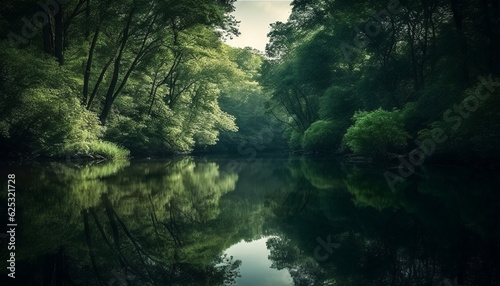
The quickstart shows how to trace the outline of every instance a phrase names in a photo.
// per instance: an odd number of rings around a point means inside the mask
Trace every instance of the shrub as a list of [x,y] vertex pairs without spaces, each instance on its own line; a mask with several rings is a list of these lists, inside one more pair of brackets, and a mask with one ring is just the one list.
[[99,123],[97,115],[85,109],[75,95],[80,91],[80,83],[73,79],[74,74],[63,66],[61,67],[52,59],[31,50],[14,51],[10,48],[3,47],[0,42],[0,93],[4,104],[0,104],[0,156],[9,157],[25,156],[33,158],[39,156],[60,156],[68,147],[74,144],[100,144],[95,142],[102,136],[103,128]]
[[340,145],[342,137],[341,130],[331,121],[320,120],[313,123],[305,132],[302,141],[302,147],[307,150],[318,151],[328,151],[336,149]]
[[391,148],[401,148],[407,146],[407,140],[410,136],[404,127],[403,119],[399,110],[387,111],[380,108],[370,112],[357,112],[353,117],[354,124],[349,128],[344,136],[343,141],[354,153],[379,155],[383,155]]

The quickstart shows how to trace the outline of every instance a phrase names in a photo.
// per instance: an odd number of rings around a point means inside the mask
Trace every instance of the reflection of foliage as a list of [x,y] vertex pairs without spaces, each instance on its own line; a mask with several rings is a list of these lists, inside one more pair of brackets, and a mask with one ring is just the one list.
[[280,237],[270,237],[266,243],[267,247],[270,251],[269,258],[272,262],[271,268],[276,268],[274,269],[280,270],[285,268],[289,268],[291,263],[296,260],[299,253],[299,250],[295,247],[290,246],[290,239],[284,239]]
[[339,166],[335,162],[329,161],[314,161],[304,159],[300,161],[301,165],[301,171],[314,188],[323,189],[330,189],[345,188],[345,184],[341,179],[341,171]]
[[241,276],[239,273],[239,268],[241,265],[241,260],[237,260],[233,262],[233,257],[227,257],[227,254],[225,254],[217,260],[216,263],[217,274],[226,274],[222,276],[224,284],[225,285],[231,285],[236,283],[236,278]]
[[[335,163],[329,166],[333,171],[330,176],[326,176],[327,163],[315,161],[299,164],[295,160],[289,164],[291,176],[285,179],[289,184],[288,188],[280,190],[268,198],[268,205],[275,208],[281,205],[283,198],[288,198],[290,206],[303,200],[294,195],[307,178],[311,183],[309,199],[302,211],[291,216],[283,216],[274,211],[273,223],[268,224],[281,236],[268,242],[274,267],[289,270],[295,285],[425,285],[440,286],[446,278],[452,280],[455,276],[460,285],[489,285],[492,280],[488,273],[498,273],[499,261],[490,257],[500,255],[498,228],[496,224],[500,214],[494,202],[498,201],[497,182],[492,182],[493,174],[488,173],[478,176],[475,172],[451,170],[446,172],[433,168],[427,168],[422,176],[416,175],[409,179],[394,192],[389,189],[381,171],[373,168],[335,168]],[[317,239],[326,240],[327,235],[330,242],[339,244],[329,253]],[[314,260],[314,254],[318,246],[322,256],[327,254],[327,259],[321,262]],[[343,179],[347,189],[332,187],[331,182]],[[316,177],[325,178],[324,183],[317,183]]]
[[[223,285],[235,282],[241,261],[222,256],[223,250],[243,239],[251,240],[265,235],[271,237],[267,242],[273,267],[288,270],[295,285],[361,285],[441,285],[445,278],[452,279],[457,276],[461,285],[488,285],[492,278],[482,273],[498,273],[500,250],[498,243],[500,236],[496,223],[499,219],[497,187],[500,183],[488,172],[477,173],[470,170],[427,168],[423,176],[414,176],[394,194],[387,187],[382,172],[371,168],[339,168],[337,164],[318,160],[256,161],[237,175],[220,172],[218,163],[190,158],[157,162],[116,162],[110,165],[72,167],[56,164],[53,169],[34,167],[20,174],[19,205],[23,207],[19,218],[30,222],[30,228],[21,228],[19,244],[25,245],[18,250],[19,270],[33,269],[34,275],[23,284],[30,285],[47,277],[52,282],[71,279],[74,285],[98,285],[112,280],[114,268],[134,279],[126,280],[131,285]],[[46,261],[47,268],[24,267],[28,261]],[[325,261],[316,261],[314,254],[319,246],[321,255],[329,255]],[[318,240],[336,244],[330,253]],[[53,269],[69,269],[68,275]],[[239,190],[233,193],[237,179]]]
[[99,204],[100,199],[102,194],[107,192],[107,186],[103,179],[111,176],[117,173],[122,169],[129,165],[129,161],[114,161],[106,164],[90,165],[92,164],[82,165],[71,165],[59,163],[52,163],[52,170],[56,173],[59,185],[64,184],[67,191],[68,189],[71,194],[71,204],[78,206],[77,210],[81,209],[85,209]]
[[345,183],[349,192],[354,195],[354,201],[356,205],[363,206],[370,206],[380,210],[389,207],[398,207],[402,199],[403,191],[397,190],[394,192],[389,188],[383,176],[379,173],[373,174],[365,170],[355,169],[346,176]]
[[285,218],[290,218],[295,216],[301,213],[306,207],[311,197],[312,193],[312,188],[307,181],[302,178],[302,180],[292,185],[287,186],[282,188],[276,192],[272,195],[272,199],[268,205],[272,210],[276,217]]
[[[218,203],[221,196],[234,189],[237,179],[237,175],[233,174],[219,173],[219,166],[215,163],[195,162],[191,157],[166,163],[138,163],[128,169],[124,176],[117,177],[109,187],[111,191],[109,196],[121,213],[132,214],[139,212],[144,208],[151,207],[158,211],[156,215],[156,220],[160,221],[164,219],[171,218],[171,214],[176,213],[175,219],[177,223],[200,222],[205,222],[215,218],[219,214]],[[135,203],[138,196],[145,205]]]
[[[221,256],[223,249],[231,244],[223,231],[227,227],[241,227],[236,223],[223,225],[217,221],[220,212],[219,201],[223,195],[234,189],[237,178],[236,174],[220,173],[217,163],[196,161],[190,158],[163,162],[133,163],[118,161],[103,165],[80,165],[52,164],[52,169],[35,168],[31,171],[33,182],[28,184],[29,196],[22,196],[19,200],[24,206],[31,206],[22,215],[30,218],[32,227],[23,229],[23,237],[31,242],[19,252],[20,262],[25,263],[27,258],[51,261],[45,270],[40,269],[36,279],[48,279],[54,282],[63,281],[79,284],[103,285],[116,278],[117,269],[133,278],[129,283],[133,285],[157,285],[161,282],[171,285],[220,285],[234,283],[241,261]],[[62,272],[52,276],[49,269],[71,269],[71,277]],[[56,257],[67,257],[63,261]],[[25,277],[28,285],[30,277]]]
[[[304,285],[302,286],[317,285],[321,285],[316,282],[324,279],[325,271],[319,267],[318,263],[313,259],[304,254],[294,242],[290,239],[279,237],[270,237],[266,243],[267,247],[270,251],[269,259],[272,261],[271,267],[279,270],[287,268],[293,280],[295,286]],[[320,284],[324,286],[329,284]]]
[[31,223],[29,228],[21,228],[24,237],[35,238],[44,238],[32,240],[17,252],[21,256],[35,257],[41,253],[49,251],[54,252],[58,251],[59,245],[64,244],[77,236],[83,227],[80,223],[80,210],[99,204],[100,195],[107,189],[102,179],[112,176],[130,163],[126,161],[115,161],[104,164],[92,165],[80,165],[57,163],[35,167],[29,171],[34,174],[28,178],[33,183],[25,187],[29,194],[19,196],[19,205],[27,206],[20,215]]

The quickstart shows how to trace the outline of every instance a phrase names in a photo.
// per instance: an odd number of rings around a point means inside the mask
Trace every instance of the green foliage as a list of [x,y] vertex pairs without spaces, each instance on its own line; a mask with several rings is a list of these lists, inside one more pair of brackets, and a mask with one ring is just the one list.
[[87,142],[77,142],[72,144],[66,145],[61,155],[65,155],[70,154],[73,156],[80,156],[89,157],[93,159],[100,159],[105,158],[113,160],[122,159],[127,159],[129,156],[129,151],[120,147],[113,143],[104,141],[99,141],[95,141]]
[[[234,10],[234,1],[190,0],[183,1],[101,0],[68,3],[60,8],[62,12],[47,16],[48,24],[29,35],[31,17],[22,17],[40,8],[28,1],[6,0],[0,15],[0,155],[12,157],[54,156],[69,150],[95,156],[104,155],[122,157],[122,153],[101,140],[106,140],[129,149],[132,154],[144,156],[201,151],[233,151],[246,144],[258,146],[272,136],[271,142],[263,144],[277,148],[287,141],[292,150],[335,150],[340,134],[346,133],[346,144],[356,152],[381,154],[392,148],[403,148],[409,134],[415,138],[428,132],[428,126],[438,126],[443,113],[471,93],[479,75],[500,75],[500,30],[496,24],[500,14],[493,2],[474,0],[458,4],[453,1],[404,3],[383,1],[349,4],[345,1],[292,1],[293,9],[288,21],[271,24],[270,41],[266,48],[267,58],[252,48],[232,49],[220,40],[238,34],[236,19],[227,14]],[[464,160],[498,158],[498,111],[494,102],[485,105],[456,131],[446,150],[441,146],[439,151]],[[402,109],[399,116],[376,112],[354,115],[355,110],[374,110],[379,107],[385,110]],[[11,31],[19,36],[14,51]],[[353,116],[360,119],[349,128]],[[409,10],[420,17],[408,16]],[[328,128],[324,122],[333,122]]]
[[299,150],[302,148],[303,134],[295,130],[291,129],[290,131],[291,135],[290,135],[288,144],[290,149],[295,150]]
[[336,122],[339,128],[345,127],[346,129],[350,125],[350,121],[355,111],[361,107],[358,99],[354,98],[356,94],[354,89],[337,85],[328,88],[320,99],[319,115],[322,118],[328,119]]
[[[181,52],[175,51],[165,51],[165,60],[162,65],[152,67],[144,71],[143,77],[131,78],[126,93],[114,103],[118,110],[111,111],[112,116],[108,122],[105,138],[124,146],[129,149],[135,154],[143,156],[162,155],[177,153],[187,153],[197,149],[203,149],[209,145],[214,145],[218,142],[220,132],[236,132],[235,117],[223,110],[219,103],[221,94],[230,87],[233,82],[243,81],[245,76],[235,63],[230,60],[232,50],[228,46],[218,45],[203,48],[196,46],[196,41],[202,41],[201,37],[212,38],[206,29],[197,27],[178,35],[184,41]],[[176,58],[187,58],[181,62],[170,63]],[[167,77],[163,82],[154,81],[159,77]],[[144,87],[149,85],[150,89],[145,92]]]
[[36,52],[29,50],[16,51],[9,47],[4,47],[0,53],[0,60],[3,64],[0,72],[2,83],[2,92],[3,100],[6,104],[1,106],[0,124],[1,128],[0,142],[3,147],[1,153],[5,156],[17,156],[20,152],[22,156],[35,157],[40,155],[51,156],[60,156],[68,146],[75,144],[88,144],[95,143],[102,134],[103,130],[95,114],[86,110],[73,95],[79,83],[66,75],[72,72],[62,68],[58,68],[53,60],[41,56]]
[[[462,161],[469,162],[478,159],[485,161],[495,161],[500,159],[500,151],[498,147],[500,143],[500,138],[496,135],[500,134],[500,122],[497,117],[500,113],[500,93],[497,87],[491,92],[480,84],[465,90],[460,97],[461,101],[454,104],[444,111],[438,120],[432,122],[418,131],[418,140],[422,142],[431,140],[435,146],[435,150],[431,155],[433,160],[439,159],[449,161]],[[436,140],[436,134],[440,134],[439,138],[445,138],[445,140]],[[499,78],[492,78],[493,82],[499,82]]]
[[399,110],[387,111],[380,108],[370,112],[357,112],[353,117],[354,124],[349,128],[344,136],[343,141],[353,152],[357,153],[382,155],[394,148],[398,149],[407,145],[407,140],[411,137],[405,130],[403,120]]
[[[253,55],[247,58],[222,43],[220,37],[238,33],[234,19],[226,13],[234,10],[233,1],[220,2],[208,0],[171,3],[159,1],[127,1],[116,3],[106,0],[97,0],[86,4],[70,3],[58,8],[61,12],[49,16],[50,24],[33,33],[29,47],[24,43],[17,45],[18,51],[12,48],[6,34],[10,30],[21,31],[22,24],[15,17],[6,15],[39,9],[35,4],[6,2],[7,8],[1,11],[0,43],[0,101],[0,144],[2,155],[14,157],[61,156],[65,151],[92,157],[126,158],[126,152],[116,145],[103,142],[104,139],[130,149],[134,155],[160,155],[191,152],[193,148],[216,144],[221,131],[236,132],[235,118],[221,109],[217,98],[227,86],[243,81],[244,75],[242,68],[251,70],[252,78],[257,76],[261,58]],[[63,22],[64,33],[57,32]]]
[[263,91],[261,87],[256,80],[260,75],[260,67],[263,61],[263,56],[256,51],[249,48],[243,49],[233,48],[229,50],[229,57],[232,62],[236,63],[241,74],[237,79],[236,77],[237,82],[233,82],[223,86],[220,96],[218,100],[221,110],[235,117],[235,122],[238,128],[238,133],[231,130],[221,132],[217,145],[207,148],[206,151],[210,151],[239,152],[244,145],[255,149],[268,151],[279,149],[283,149],[283,143],[281,139],[282,125],[273,117],[265,112],[265,105],[269,98],[269,94]]
[[330,152],[337,149],[341,142],[342,138],[342,134],[335,124],[330,121],[320,120],[313,123],[305,132],[301,143],[303,148],[307,150],[315,151]]
[[[372,153],[384,153],[389,148],[402,149],[409,134],[416,139],[419,132],[433,122],[441,120],[444,112],[462,100],[464,92],[476,84],[478,76],[490,74],[497,77],[500,72],[500,31],[497,26],[493,27],[500,15],[498,9],[492,9],[491,2],[475,0],[460,4],[416,2],[408,3],[376,1],[365,3],[349,4],[345,1],[314,1],[306,0],[292,2],[293,10],[287,22],[277,22],[271,25],[270,39],[266,49],[268,59],[263,65],[261,83],[272,96],[267,105],[267,110],[280,120],[300,133],[304,133],[313,122],[320,120],[333,121],[338,132],[344,133],[350,125],[350,119],[356,110],[373,110],[380,108],[386,110],[401,109],[402,113],[396,124],[389,124],[381,129],[383,134],[379,134],[365,124],[363,132],[355,132],[356,127],[351,127],[347,141],[355,152]],[[489,122],[499,122],[498,112],[485,112],[485,125],[477,124],[482,119],[479,112],[474,114],[458,133],[462,139],[452,140],[448,150],[449,159],[454,157],[460,161],[473,159],[488,160],[487,153],[498,155],[496,146],[500,137],[496,125]],[[385,135],[389,129],[395,129],[395,138]],[[417,18],[409,16],[410,10],[422,16]],[[293,133],[289,132],[285,136],[290,140]],[[385,121],[381,118],[373,118],[380,123]],[[369,147],[371,138],[376,146]],[[476,129],[468,127],[473,121]],[[475,138],[470,143],[464,138]],[[488,147],[481,149],[480,143]],[[463,9],[464,13],[455,13]],[[483,130],[481,126],[489,126]]]

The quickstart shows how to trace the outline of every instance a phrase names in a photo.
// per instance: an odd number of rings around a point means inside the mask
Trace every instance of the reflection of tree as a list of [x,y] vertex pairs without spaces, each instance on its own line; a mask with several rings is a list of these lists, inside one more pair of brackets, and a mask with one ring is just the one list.
[[271,267],[279,270],[284,269],[288,269],[295,285],[305,286],[314,285],[329,285],[327,284],[317,284],[317,282],[325,279],[325,271],[319,267],[318,263],[311,257],[301,251],[298,246],[290,239],[279,237],[270,237],[266,243],[267,247],[270,251],[269,259],[272,261]]
[[[210,265],[202,265],[185,258],[187,262],[182,262],[174,255],[173,259],[166,257],[161,257],[161,253],[153,252],[153,242],[138,238],[116,212],[107,198],[103,196],[103,202],[106,214],[104,219],[111,229],[113,239],[108,237],[100,219],[96,214],[95,210],[90,211],[101,236],[97,235],[94,240],[100,242],[100,251],[94,251],[92,237],[93,233],[89,227],[88,216],[85,210],[83,214],[85,229],[85,234],[92,266],[98,283],[102,286],[106,281],[100,273],[112,273],[113,269],[109,269],[114,262],[124,271],[133,277],[132,285],[157,285],[168,282],[172,285],[187,285],[183,283],[197,283],[201,281],[207,282],[200,285],[220,285],[233,282],[238,273],[238,268],[241,262],[232,260],[232,258],[214,256]],[[112,256],[108,256],[104,264],[97,264],[98,252],[101,256],[103,252],[110,252]],[[167,243],[167,248],[175,248],[181,245],[172,245],[163,239],[159,239],[157,243]],[[99,241],[100,236],[105,243]]]
[[342,179],[341,165],[336,162],[331,160],[314,160],[303,158],[300,161],[300,171],[304,176],[311,184],[313,186],[318,189],[328,189],[332,190],[345,188],[345,185]]
[[285,268],[289,268],[291,264],[296,260],[299,253],[299,250],[291,245],[289,239],[284,239],[280,237],[270,237],[266,243],[267,247],[270,251],[269,258],[272,262],[271,268],[276,268],[274,269],[280,270]]
[[354,168],[346,174],[345,184],[348,190],[354,197],[355,204],[359,206],[369,206],[381,210],[388,207],[399,207],[403,198],[404,190],[402,189],[398,189],[393,192],[389,187],[381,172],[377,170],[365,170],[357,168]]
[[[499,193],[495,190],[500,182],[492,182],[493,174],[478,176],[464,173],[445,173],[429,168],[424,177],[414,176],[393,193],[387,186],[382,171],[366,168],[344,168],[340,174],[326,175],[324,161],[315,166],[314,160],[298,166],[290,163],[289,187],[268,198],[268,205],[282,210],[282,202],[289,198],[288,205],[299,204],[303,201],[301,197],[294,197],[298,187],[304,184],[304,177],[311,182],[309,200],[301,212],[295,212],[293,217],[283,216],[281,212],[273,212],[275,216],[269,224],[280,237],[271,239],[268,243],[274,268],[289,269],[295,285],[443,285],[446,278],[461,285],[491,285],[500,271],[500,247],[498,243],[500,236],[495,222],[499,221],[499,208],[495,206]],[[328,241],[327,237],[337,245],[328,252],[318,240]],[[332,187],[336,178],[343,178],[347,189]],[[314,254],[317,247],[327,258],[323,261],[316,261]]]
[[[195,253],[186,250],[202,242],[191,239],[194,234],[191,230],[192,225],[206,224],[216,218],[220,211],[218,206],[220,197],[234,188],[238,176],[229,174],[221,175],[218,170],[218,165],[214,163],[198,163],[191,159],[187,158],[166,164],[158,163],[138,164],[126,170],[127,176],[121,176],[109,183],[110,193],[102,198],[106,216],[100,215],[107,223],[107,231],[112,233],[114,238],[113,250],[118,254],[118,261],[122,267],[129,270],[134,276],[137,284],[146,283],[157,285],[159,281],[175,283],[193,283],[197,281],[206,281],[206,285],[215,285],[230,281],[236,275],[239,262],[228,258],[218,258],[221,250],[211,249],[205,260],[198,260],[200,254],[205,255],[206,250]],[[125,240],[117,243],[119,236],[124,236]],[[105,238],[106,227],[100,234]]]
[[70,205],[72,205],[77,213],[81,209],[85,209],[99,204],[101,195],[107,191],[107,187],[103,180],[114,175],[129,165],[129,161],[115,161],[104,164],[93,165],[91,164],[82,164],[78,165],[74,164],[52,163],[51,170],[55,173],[56,177],[52,177],[52,172],[43,172],[39,173],[41,182],[51,182],[55,188],[63,188],[71,193],[69,199],[71,200]]
[[[208,162],[197,162],[190,158],[163,162],[135,163],[129,166],[128,162],[94,166],[84,165],[77,168],[57,164],[57,179],[50,174],[56,169],[39,169],[32,171],[36,177],[30,185],[30,196],[23,200],[23,205],[30,206],[29,218],[35,218],[31,229],[23,234],[33,248],[21,253],[20,261],[42,258],[50,263],[44,270],[32,278],[49,283],[69,283],[73,285],[107,285],[111,281],[125,280],[130,285],[216,285],[231,284],[237,278],[240,261],[220,255],[229,242],[219,243],[225,239],[223,225],[217,222],[220,211],[219,200],[225,194],[234,189],[237,178],[235,174],[220,173],[217,164]],[[32,238],[39,237],[40,231],[47,235],[35,243]],[[31,283],[30,277],[25,277],[27,285]],[[218,225],[223,228],[215,229]]]
[[28,169],[20,187],[27,192],[19,193],[18,202],[20,206],[24,206],[19,214],[23,220],[29,222],[29,227],[20,227],[21,237],[29,238],[28,243],[17,252],[18,258],[32,258],[47,252],[54,253],[59,252],[60,246],[73,239],[75,239],[83,228],[80,217],[80,211],[98,203],[101,195],[105,190],[104,179],[114,175],[128,165],[128,161],[115,161],[107,164],[97,165],[80,165],[57,163],[53,163],[49,165],[37,165]]
[[266,201],[266,206],[270,207],[275,216],[282,218],[291,218],[301,213],[306,207],[310,200],[314,187],[312,187],[310,182],[306,179],[300,169],[300,161],[296,160],[289,160],[287,172],[282,174],[284,181],[288,183],[280,187],[273,193],[268,195]]
[[[500,252],[499,241],[498,181],[491,181],[492,174],[476,176],[469,171],[447,173],[429,167],[425,177],[414,176],[398,193],[385,192],[383,173],[361,167],[357,169],[332,167],[330,175],[327,162],[293,160],[286,164],[263,161],[249,166],[237,175],[220,172],[218,163],[185,159],[167,161],[72,168],[56,165],[62,172],[56,177],[53,169],[35,168],[21,181],[33,183],[19,187],[19,205],[24,207],[19,217],[29,220],[30,227],[20,228],[19,271],[34,273],[24,284],[45,280],[48,284],[63,280],[74,285],[106,285],[120,278],[130,285],[222,285],[234,282],[241,262],[221,255],[222,251],[242,239],[251,240],[265,235],[273,237],[267,243],[274,268],[289,270],[295,285],[356,285],[443,285],[444,278],[466,285],[491,285],[498,278]],[[25,265],[27,261],[47,261],[44,269]],[[318,246],[321,255],[328,255],[324,261],[317,261],[314,254]],[[330,253],[320,241],[336,243]],[[231,192],[238,180],[238,192]]]
[[284,217],[292,217],[300,214],[304,210],[308,203],[311,197],[312,192],[311,188],[307,182],[304,181],[291,187],[293,191],[285,193],[285,194],[281,200],[275,207],[274,211],[277,216]]

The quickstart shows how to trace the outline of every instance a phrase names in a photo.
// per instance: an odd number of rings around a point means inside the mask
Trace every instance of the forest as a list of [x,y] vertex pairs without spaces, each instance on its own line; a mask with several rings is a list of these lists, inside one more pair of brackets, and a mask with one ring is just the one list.
[[[282,286],[369,285],[400,286],[500,285],[500,195],[498,191],[500,159],[500,1],[496,0],[292,0],[289,20],[270,23],[266,50],[233,47],[230,40],[242,35],[244,28],[234,13],[239,8],[237,0],[4,0],[0,6],[0,169],[4,176],[0,236],[3,251],[15,233],[16,248],[0,252],[0,261],[15,264],[0,269],[0,285],[207,285],[263,285]],[[15,272],[17,281],[6,274]]]
[[430,158],[434,161],[473,164],[482,163],[497,164],[500,156],[500,3],[495,0],[474,0],[398,1],[294,0],[288,22],[272,22],[265,53],[251,48],[233,48],[224,41],[239,35],[237,19],[229,14],[235,9],[233,0],[52,0],[46,1],[6,0],[0,9],[0,157],[17,160],[78,156],[91,159],[113,159],[195,153],[225,153],[253,154],[256,150],[364,157],[383,160],[392,159],[405,154],[414,165]]

